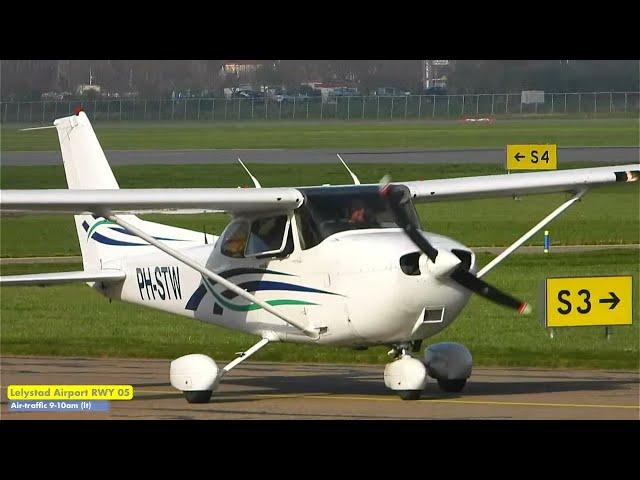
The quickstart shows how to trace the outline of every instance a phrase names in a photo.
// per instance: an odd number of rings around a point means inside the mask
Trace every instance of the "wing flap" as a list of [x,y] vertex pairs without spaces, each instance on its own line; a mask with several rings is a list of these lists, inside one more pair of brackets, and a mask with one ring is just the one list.
[[100,282],[113,283],[124,280],[126,276],[125,272],[118,270],[103,270],[98,272],[80,271],[57,272],[34,274],[0,276],[0,286],[31,286],[29,285],[43,286],[68,283],[83,282]]

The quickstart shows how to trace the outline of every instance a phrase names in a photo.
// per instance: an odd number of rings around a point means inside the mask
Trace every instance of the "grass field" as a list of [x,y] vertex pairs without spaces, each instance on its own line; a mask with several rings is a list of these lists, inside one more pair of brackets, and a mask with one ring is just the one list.
[[[374,121],[358,122],[249,122],[225,123],[187,122],[123,122],[95,123],[94,128],[104,150],[229,149],[254,149],[275,148],[298,149],[323,148],[334,149],[371,148],[437,148],[502,147],[510,143],[554,143],[561,147],[578,146],[636,146],[640,144],[639,118],[623,119],[536,119],[500,120],[493,124],[461,124],[455,121],[378,122]],[[0,132],[0,151],[59,150],[57,135],[51,130],[19,132],[20,125],[4,125]]]
[[[470,246],[508,245],[567,198],[563,193],[525,197],[516,201],[510,198],[449,202],[438,202],[417,206],[425,229],[453,237]],[[554,245],[640,243],[640,184],[595,188],[548,227]],[[68,255],[79,255],[79,247],[71,215],[4,217],[0,218],[0,256],[5,257]],[[115,174],[123,188],[161,187],[234,187],[248,184],[246,173],[237,165],[216,165],[152,166],[115,166]],[[352,166],[363,182],[376,182],[386,173],[390,173],[395,181],[504,173],[499,166],[483,165],[450,166],[442,165],[359,164]],[[250,167],[264,186],[290,186],[328,183],[339,184],[349,182],[348,175],[340,165],[276,165],[257,164]],[[62,166],[42,166],[38,167],[1,167],[0,184],[1,188],[67,188]],[[220,233],[228,221],[228,215],[147,215],[147,219],[201,231],[205,227],[208,233]],[[529,244],[542,244],[542,232],[532,238]],[[565,167],[583,167],[591,165],[580,163]]]
[[[172,358],[189,353],[205,353],[218,360],[227,360],[254,343],[254,337],[180,317],[115,301],[109,304],[107,300],[83,285],[71,285],[44,288],[28,287],[5,288],[1,290],[1,347],[4,354],[164,358]],[[639,369],[639,348],[638,307],[634,312],[634,326],[614,327],[611,339],[606,341],[603,327],[586,327],[556,330],[553,340],[539,322],[538,288],[547,276],[570,275],[633,274],[637,294],[639,253],[635,251],[600,251],[602,252],[538,255],[515,255],[486,276],[487,281],[533,304],[534,312],[530,317],[522,317],[474,295],[456,323],[427,342],[456,341],[469,346],[477,366],[530,366]],[[341,348],[275,344],[257,353],[254,360],[308,362],[387,363],[386,347],[375,347],[363,352]],[[39,271],[77,269],[79,265],[38,265],[34,266],[3,266],[2,275]],[[493,256],[480,254],[477,259],[482,266]]]

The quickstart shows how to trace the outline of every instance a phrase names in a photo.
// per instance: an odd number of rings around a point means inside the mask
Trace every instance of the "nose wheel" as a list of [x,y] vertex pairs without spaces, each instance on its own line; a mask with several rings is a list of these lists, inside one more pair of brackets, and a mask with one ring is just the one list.
[[398,394],[402,400],[418,400],[420,397],[425,387],[427,379],[427,373],[426,368],[422,362],[414,358],[408,353],[410,345],[398,345],[393,347],[389,354],[394,356],[395,360],[386,365],[384,373],[384,380],[387,387]]

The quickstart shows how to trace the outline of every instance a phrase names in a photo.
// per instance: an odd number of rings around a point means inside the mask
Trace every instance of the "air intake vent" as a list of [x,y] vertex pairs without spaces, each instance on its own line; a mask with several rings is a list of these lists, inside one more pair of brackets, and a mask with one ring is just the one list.
[[420,275],[419,260],[421,252],[415,252],[413,253],[407,254],[400,257],[400,266],[403,272],[408,275]]
[[468,271],[471,267],[472,263],[472,252],[465,250],[456,249],[452,249],[451,252],[455,255],[461,260],[463,268]]

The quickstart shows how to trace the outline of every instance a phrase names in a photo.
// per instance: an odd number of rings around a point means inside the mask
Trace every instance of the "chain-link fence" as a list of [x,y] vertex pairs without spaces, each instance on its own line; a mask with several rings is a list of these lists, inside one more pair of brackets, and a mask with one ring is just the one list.
[[603,114],[640,113],[640,92],[594,92],[590,93],[545,93],[544,102],[531,104],[521,103],[521,94],[420,95],[402,96],[344,96],[275,99],[220,98],[156,99],[110,99],[15,102],[0,102],[0,114],[3,123],[49,123],[55,119],[72,114],[76,107],[81,106],[93,121],[220,121],[271,120],[381,120],[451,119],[507,115],[548,114]]

